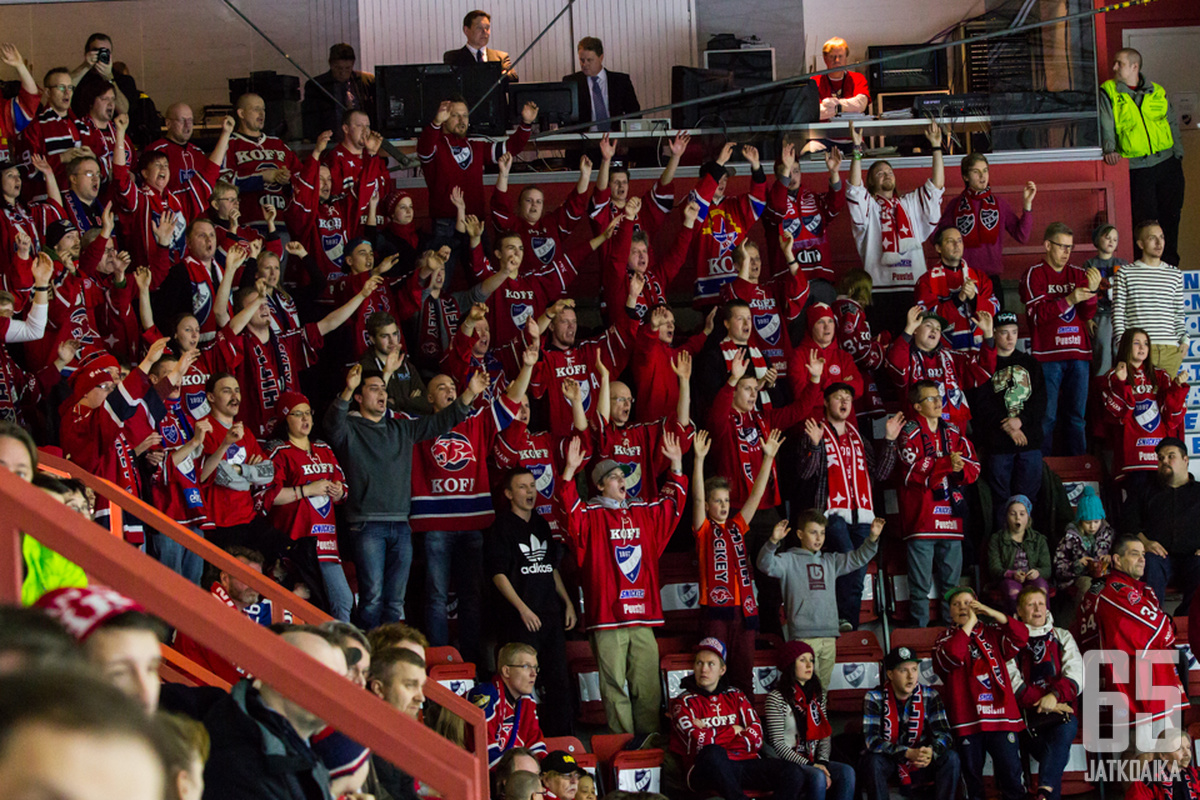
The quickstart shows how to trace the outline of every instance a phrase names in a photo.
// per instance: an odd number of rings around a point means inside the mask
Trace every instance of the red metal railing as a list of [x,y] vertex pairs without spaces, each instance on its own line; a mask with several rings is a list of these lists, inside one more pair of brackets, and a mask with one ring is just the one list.
[[[0,602],[19,604],[23,573],[20,531],[31,531],[41,543],[81,566],[93,581],[117,588],[193,639],[238,664],[335,727],[452,800],[482,800],[488,796],[486,725],[482,710],[432,680],[426,686],[426,696],[467,720],[475,753],[469,753],[346,680],[330,680],[325,667],[297,650],[281,651],[276,635],[213,599],[207,592],[114,536],[101,534],[96,526],[80,523],[80,516],[63,505],[46,502],[44,493],[0,468],[0,493],[6,513],[0,528]],[[278,608],[291,611],[295,619],[318,625],[330,617],[261,575],[109,482],[87,473],[68,461],[43,454],[39,457],[50,469],[79,478],[96,493],[260,592]],[[203,682],[192,666],[167,661],[166,675]]]

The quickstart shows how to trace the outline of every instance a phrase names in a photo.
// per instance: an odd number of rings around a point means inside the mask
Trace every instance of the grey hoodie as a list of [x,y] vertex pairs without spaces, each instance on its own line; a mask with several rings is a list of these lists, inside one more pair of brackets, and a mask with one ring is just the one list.
[[349,493],[346,516],[348,522],[407,521],[411,502],[412,447],[414,442],[430,439],[446,433],[466,418],[470,410],[459,400],[434,415],[412,419],[389,417],[375,423],[362,415],[349,415],[349,403],[338,396],[330,406],[324,420],[329,443],[334,448],[346,477]]
[[766,574],[780,580],[788,619],[790,639],[833,638],[839,637],[839,621],[835,591],[837,578],[867,565],[877,551],[879,543],[868,538],[858,549],[849,553],[814,553],[801,546],[777,553],[778,543],[769,541],[762,547],[757,560],[757,567]]

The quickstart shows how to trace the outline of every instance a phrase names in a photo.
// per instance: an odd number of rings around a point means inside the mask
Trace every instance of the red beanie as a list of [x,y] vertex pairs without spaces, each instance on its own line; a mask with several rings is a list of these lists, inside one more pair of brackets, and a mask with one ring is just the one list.
[[93,357],[87,360],[77,369],[72,377],[72,398],[69,406],[73,406],[89,392],[106,382],[113,380],[111,370],[115,369],[119,370],[120,366],[116,358],[106,352],[97,352]]
[[796,640],[786,642],[779,649],[779,669],[789,676],[793,674],[793,666],[796,660],[804,654],[815,655],[811,646],[803,641]]
[[275,410],[279,419],[282,420],[296,407],[301,404],[309,404],[311,409],[311,404],[305,395],[300,392],[289,391],[282,394],[276,404]]
[[55,590],[44,595],[33,605],[42,609],[79,641],[83,641],[106,621],[118,615],[131,611],[146,611],[142,605],[109,588],[95,586],[91,587],[72,587]]
[[816,303],[807,308],[806,317],[807,328],[810,332],[817,322],[824,318],[828,318],[836,321],[836,318],[830,306],[824,303]]

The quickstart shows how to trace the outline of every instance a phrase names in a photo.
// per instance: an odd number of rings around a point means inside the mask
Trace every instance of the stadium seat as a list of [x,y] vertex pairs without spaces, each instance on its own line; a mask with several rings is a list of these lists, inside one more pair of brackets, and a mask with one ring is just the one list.
[[595,777],[596,770],[599,762],[594,754],[587,752],[581,740],[572,736],[564,736],[562,737],[551,737],[544,740],[547,752],[558,751],[565,751],[575,758],[577,763]]
[[940,679],[935,674],[932,667],[932,656],[934,643],[946,629],[942,627],[932,628],[900,628],[892,630],[890,645],[892,649],[903,646],[912,649],[921,660],[920,665],[920,682],[925,685],[936,685],[941,683]]
[[599,690],[599,675],[597,663],[588,650],[590,654],[585,657],[569,658],[568,665],[569,671],[578,701],[578,712],[577,719],[580,723],[590,725],[605,725],[607,720]]
[[429,671],[429,677],[459,695],[464,697],[475,687],[476,667],[473,663],[445,663],[435,664]]
[[599,734],[593,736],[591,741],[593,753],[606,769],[605,777],[612,779],[605,784],[611,789],[639,792],[656,792],[660,791],[662,766],[665,753],[662,749],[622,750],[633,738],[633,734]]
[[879,686],[884,652],[873,632],[861,630],[841,634],[836,643],[836,661],[830,685],[827,689],[828,710],[861,713],[866,692]]
[[681,693],[680,683],[684,677],[692,673],[693,669],[694,656],[689,653],[676,653],[664,655],[660,659],[660,672],[662,677],[664,701],[669,705],[671,701]]
[[452,646],[435,646],[425,648],[427,665],[454,664],[460,664],[464,663],[462,656],[456,648]]

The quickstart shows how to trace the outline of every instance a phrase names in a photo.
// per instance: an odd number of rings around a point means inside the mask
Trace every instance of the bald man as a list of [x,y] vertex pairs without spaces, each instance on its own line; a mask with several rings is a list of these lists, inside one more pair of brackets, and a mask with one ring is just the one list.
[[280,138],[266,134],[266,104],[260,95],[248,93],[239,97],[236,106],[237,128],[231,137],[221,176],[222,179],[238,187],[240,194],[240,222],[265,232],[266,224],[263,219],[262,204],[271,205],[279,212],[277,226],[281,225],[285,211],[291,201],[291,177],[300,171],[302,165],[300,160]]
[[[188,182],[198,172],[198,165],[204,162],[208,157],[206,153],[190,141],[193,134],[194,116],[192,109],[186,104],[176,102],[166,110],[166,136],[150,144],[148,150],[162,152],[167,155],[170,170],[167,191],[174,194],[189,192]],[[197,197],[196,201],[200,207],[206,206],[213,187],[206,182],[207,194],[203,197]],[[205,191],[202,187],[197,187],[197,192]]]
[[[330,797],[330,773],[309,748],[308,739],[326,726],[324,720],[267,684],[257,687],[252,679],[244,679],[227,692],[214,687],[185,687],[175,684],[165,684],[159,707],[187,714],[204,723],[215,744],[204,771],[206,794],[211,797],[293,797],[299,791],[303,797]],[[285,625],[276,627],[281,640],[336,674],[330,680],[344,680],[349,667],[337,636],[312,626]]]

